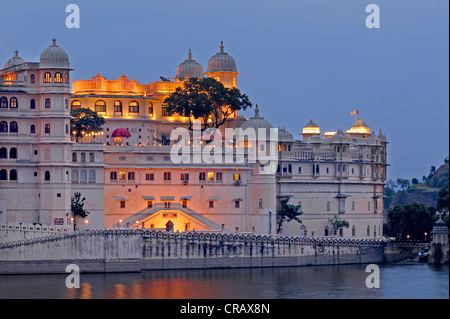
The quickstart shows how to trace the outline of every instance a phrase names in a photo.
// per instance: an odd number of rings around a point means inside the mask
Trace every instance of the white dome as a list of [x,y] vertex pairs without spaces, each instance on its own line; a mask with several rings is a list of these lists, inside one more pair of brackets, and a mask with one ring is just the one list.
[[70,66],[69,57],[66,51],[59,47],[56,43],[56,39],[53,39],[53,44],[47,48],[41,53],[40,60],[40,68],[69,68]]
[[255,110],[255,115],[241,125],[241,128],[244,130],[248,128],[253,128],[256,130],[259,128],[269,129],[273,128],[272,124],[259,115],[259,110],[258,105],[256,105]]
[[221,42],[220,50],[221,51],[209,59],[208,64],[207,72],[237,72],[236,62],[233,57],[224,52],[223,48],[224,50],[223,42]]
[[15,56],[14,56],[5,63],[4,68],[5,69],[16,66],[20,65],[27,62],[25,60],[18,56],[18,52],[16,49],[15,54]]
[[192,57],[191,49],[189,49],[188,59],[183,62],[178,66],[177,71],[176,78],[181,79],[181,80],[188,79],[193,77],[198,78],[203,78],[203,68],[199,63],[195,61]]

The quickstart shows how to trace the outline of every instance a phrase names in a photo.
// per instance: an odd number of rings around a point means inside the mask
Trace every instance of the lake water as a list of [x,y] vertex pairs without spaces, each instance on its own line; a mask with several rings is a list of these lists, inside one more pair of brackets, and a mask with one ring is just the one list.
[[449,299],[449,266],[438,267],[420,263],[404,263],[402,264],[380,264],[380,288],[367,288],[365,283],[368,275],[365,265],[313,266],[302,267],[190,270],[146,271],[139,273],[93,274],[80,274],[80,288],[70,289],[65,286],[66,275],[16,275],[0,276],[0,299],[20,298],[33,299],[114,299],[118,298],[135,299],[351,299],[355,298],[374,299]]

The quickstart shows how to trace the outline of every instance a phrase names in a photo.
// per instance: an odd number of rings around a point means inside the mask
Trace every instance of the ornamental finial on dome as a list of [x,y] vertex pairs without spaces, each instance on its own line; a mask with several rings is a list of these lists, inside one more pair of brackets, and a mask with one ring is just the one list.
[[57,46],[56,43],[56,38],[53,38],[52,41],[53,42],[52,46]]
[[192,56],[191,49],[189,49],[188,58],[188,60],[192,60]]
[[220,53],[224,53],[224,50],[223,41],[221,41],[220,52]]
[[257,103],[255,106],[255,111],[254,109],[255,115],[254,113],[254,118],[260,118],[259,110],[258,105]]
[[19,57],[18,53],[20,52],[17,50],[15,50],[15,57]]

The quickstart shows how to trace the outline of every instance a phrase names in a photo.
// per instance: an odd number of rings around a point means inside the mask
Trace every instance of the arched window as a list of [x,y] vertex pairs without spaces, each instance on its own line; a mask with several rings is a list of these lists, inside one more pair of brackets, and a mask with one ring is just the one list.
[[301,174],[302,174],[302,169],[300,165],[298,168],[298,173]]
[[80,183],[87,183],[87,175],[86,170],[81,170],[80,173]]
[[35,83],[35,76],[36,75],[32,74],[30,76],[30,83]]
[[10,108],[17,108],[18,106],[18,99],[15,97],[11,97],[10,100]]
[[7,97],[4,96],[0,98],[0,108],[8,108],[8,101]]
[[10,171],[10,178],[8,179],[12,180],[17,181],[17,170],[13,169]]
[[326,208],[327,211],[330,211],[331,207],[331,205],[329,201],[327,201]]
[[223,177],[223,176],[222,172],[217,172],[216,175],[216,181],[222,181]]
[[50,134],[50,124],[45,124],[44,130],[45,134]]
[[8,123],[5,121],[1,121],[0,124],[0,132],[4,132],[4,133],[8,132]]
[[35,101],[36,100],[32,99],[30,101],[30,109],[35,109],[35,105],[36,107],[35,102]]
[[71,107],[74,110],[80,108],[81,108],[81,102],[78,100],[74,100],[73,102],[72,100]]
[[9,158],[12,159],[17,159],[17,148],[14,147],[10,149]]
[[368,224],[367,229],[367,235],[369,238],[370,234],[370,227]]
[[5,169],[1,169],[3,170],[0,170],[0,180],[7,180],[7,171]]
[[78,183],[78,171],[76,170],[72,170],[72,183]]
[[72,162],[77,162],[77,154],[78,153],[74,152],[72,154]]
[[355,203],[356,202],[352,201],[352,211],[355,211]]
[[63,81],[62,74],[59,72],[58,71],[55,75],[55,83],[62,83]]
[[139,112],[139,103],[136,101],[131,101],[129,104],[129,113],[138,114]]
[[7,149],[5,147],[1,147],[3,148],[0,148],[0,159],[6,159],[7,157]]
[[110,173],[110,180],[113,181],[117,180],[117,172],[113,171],[111,172]]
[[48,72],[47,71],[44,75],[44,83],[51,83],[51,74]]
[[68,109],[69,108],[68,103],[68,99],[65,99],[65,109]]
[[98,112],[105,113],[106,111],[106,102],[103,100],[97,100],[95,103],[95,111]]
[[81,162],[86,162],[86,155],[83,151],[83,153],[81,153]]
[[199,175],[199,180],[201,181],[205,181],[206,180],[206,176],[205,172],[200,172]]
[[50,181],[50,172],[49,171],[45,171],[44,176],[44,180],[46,181]]
[[51,102],[50,98],[46,98],[48,99],[45,99],[45,108],[51,108]]
[[65,133],[68,134],[69,134],[69,125],[67,124],[65,124]]
[[96,178],[95,177],[95,172],[94,170],[90,170],[89,173],[89,183],[95,183]]
[[117,100],[114,103],[114,115],[116,115],[121,116],[122,114],[122,105],[121,101]]
[[66,72],[65,75],[65,83],[69,83],[69,73]]
[[18,125],[16,121],[11,121],[10,124],[10,132],[13,133],[18,133]]
[[133,172],[128,172],[128,180],[135,180],[135,173]]
[[36,129],[35,131],[35,125],[32,124],[30,127],[30,134],[35,134]]
[[89,160],[90,162],[94,162],[95,160],[94,153],[91,152],[89,155]]
[[154,111],[152,102],[149,102],[149,108],[148,106],[149,115],[152,116]]

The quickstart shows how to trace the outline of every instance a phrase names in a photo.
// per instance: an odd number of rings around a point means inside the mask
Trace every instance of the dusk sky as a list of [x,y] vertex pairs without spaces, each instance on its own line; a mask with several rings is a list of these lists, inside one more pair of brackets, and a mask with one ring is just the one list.
[[[299,140],[302,127],[311,119],[325,131],[348,130],[352,124],[351,110],[359,109],[360,116],[377,134],[381,128],[388,140],[388,179],[421,177],[428,174],[431,165],[438,167],[449,154],[449,21],[447,0],[369,0],[303,0],[281,1],[216,0],[126,1],[60,1],[2,1],[0,7],[3,29],[0,35],[0,64],[3,65],[19,49],[19,55],[27,61],[38,62],[41,51],[49,46],[53,37],[57,38],[57,43],[68,52],[73,69],[72,80],[87,79],[99,73],[109,79],[116,79],[123,74],[142,83],[154,82],[160,76],[174,78],[178,64],[186,59],[189,48],[206,73],[208,59],[219,51],[220,41],[224,41],[225,51],[236,59],[238,71],[238,88],[260,107],[262,115],[276,127],[283,126]],[[71,3],[78,4],[82,20],[79,29],[66,28],[66,6]],[[366,28],[366,6],[372,3],[380,7],[380,29]],[[253,110],[247,110],[239,115],[253,116]]]

